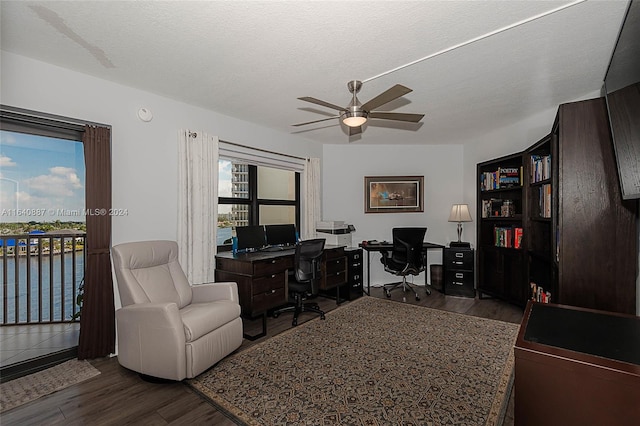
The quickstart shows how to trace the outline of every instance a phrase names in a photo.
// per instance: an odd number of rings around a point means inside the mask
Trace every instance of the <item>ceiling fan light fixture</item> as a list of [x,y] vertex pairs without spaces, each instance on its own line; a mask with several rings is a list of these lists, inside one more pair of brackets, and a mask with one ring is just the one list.
[[360,109],[354,108],[344,112],[341,116],[343,122],[346,126],[351,127],[359,127],[367,122],[367,113]]

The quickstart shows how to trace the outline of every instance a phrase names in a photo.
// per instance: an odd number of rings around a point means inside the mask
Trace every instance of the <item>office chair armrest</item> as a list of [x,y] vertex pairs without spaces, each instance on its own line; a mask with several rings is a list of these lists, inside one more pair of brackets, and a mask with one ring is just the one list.
[[192,286],[193,303],[203,303],[220,300],[229,300],[238,304],[239,302],[237,283],[233,282],[218,282],[214,283],[210,283],[195,285]]

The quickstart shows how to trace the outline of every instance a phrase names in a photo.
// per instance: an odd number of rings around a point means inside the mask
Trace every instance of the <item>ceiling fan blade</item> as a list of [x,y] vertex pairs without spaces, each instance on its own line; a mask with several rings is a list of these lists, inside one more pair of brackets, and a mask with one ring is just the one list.
[[375,118],[380,119],[401,121],[412,122],[418,123],[424,116],[424,114],[403,113],[387,112],[382,112],[374,111],[369,113],[369,118]]
[[348,128],[348,132],[349,136],[357,135],[358,134],[362,133],[362,127],[360,126],[356,127],[350,127]]
[[372,99],[362,105],[362,109],[368,112],[395,99],[400,97],[406,94],[411,92],[413,90],[397,83],[396,85]]
[[317,120],[301,123],[293,124],[292,126],[296,127],[311,124],[326,121],[335,119],[341,117],[339,116],[333,116],[331,117]]
[[301,100],[323,106],[341,111],[347,110],[343,107],[341,107],[321,100],[311,97],[300,97],[299,100]]

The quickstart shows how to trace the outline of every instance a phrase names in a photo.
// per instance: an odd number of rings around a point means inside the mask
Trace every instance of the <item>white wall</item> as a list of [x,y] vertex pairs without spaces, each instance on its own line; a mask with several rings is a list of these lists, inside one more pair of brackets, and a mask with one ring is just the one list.
[[[352,145],[325,145],[323,156],[323,210],[322,215],[324,220],[343,220],[355,226],[356,230],[352,235],[354,247],[363,240],[391,241],[391,229],[396,226],[427,226],[426,241],[443,244],[457,239],[457,224],[447,222],[452,204],[462,202],[463,184],[463,145],[427,145],[423,146],[407,145],[362,146]],[[396,176],[399,175],[424,175],[425,183],[423,213],[364,213],[364,176]],[[371,285],[378,285],[391,282],[393,278],[384,271],[379,261],[380,253],[371,253]],[[433,250],[429,252],[428,262],[442,264],[441,251]],[[424,273],[415,279],[415,284],[424,284]],[[472,231],[469,227],[462,237],[466,240],[471,235]]]
[[[190,129],[216,135],[223,140],[299,156],[322,157],[322,147],[298,136],[278,132],[247,122],[146,92],[110,82],[6,52],[1,50],[0,102],[5,105],[111,125],[112,129],[113,207],[129,210],[127,216],[113,218],[113,244],[136,240],[177,238],[177,142],[179,129]],[[150,108],[154,115],[153,120],[146,124],[135,116],[140,107]]]

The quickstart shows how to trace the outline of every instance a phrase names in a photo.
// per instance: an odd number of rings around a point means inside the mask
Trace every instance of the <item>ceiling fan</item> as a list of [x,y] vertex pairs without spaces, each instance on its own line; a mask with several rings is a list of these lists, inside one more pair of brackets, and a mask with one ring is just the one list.
[[362,86],[362,82],[358,80],[354,80],[347,83],[348,90],[354,96],[347,107],[342,107],[311,97],[300,97],[298,99],[340,111],[340,114],[332,117],[302,123],[294,124],[293,126],[301,126],[339,118],[348,127],[349,135],[350,136],[362,133],[362,125],[366,123],[369,119],[379,119],[411,122],[418,123],[424,116],[424,114],[401,113],[377,111],[373,110],[377,108],[412,91],[412,90],[402,85],[397,84],[389,89],[363,104],[357,99],[356,95],[360,90]]

